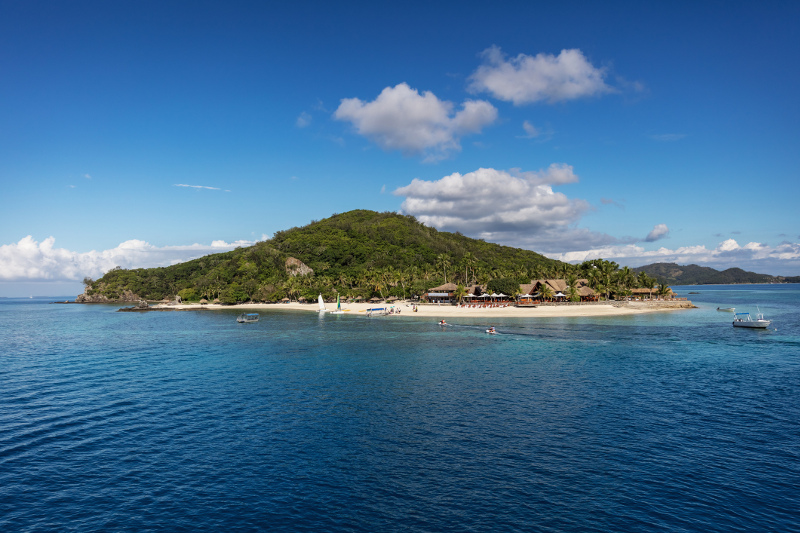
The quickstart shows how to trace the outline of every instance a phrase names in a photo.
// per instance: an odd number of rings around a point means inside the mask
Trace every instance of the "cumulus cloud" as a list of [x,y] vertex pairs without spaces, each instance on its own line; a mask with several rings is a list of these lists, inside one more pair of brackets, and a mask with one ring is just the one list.
[[666,224],[658,224],[654,226],[654,227],[644,240],[647,242],[653,242],[664,238],[669,234],[669,230]]
[[582,251],[574,251],[556,254],[547,254],[552,258],[573,263],[577,263],[590,259],[601,258],[614,261],[634,267],[657,262],[669,262],[681,264],[698,264],[722,270],[733,267],[738,267],[747,270],[775,275],[800,275],[800,243],[783,242],[775,247],[753,241],[743,246],[733,239],[727,239],[710,249],[703,245],[681,247],[674,249],[662,247],[657,250],[646,250],[642,247],[634,244],[599,247]]
[[387,150],[399,150],[407,154],[425,154],[427,159],[431,160],[444,158],[454,151],[460,150],[460,138],[467,134],[480,132],[482,128],[497,120],[497,109],[488,102],[480,100],[466,100],[459,111],[454,112],[454,103],[440,100],[430,91],[420,93],[403,82],[394,87],[386,87],[375,100],[368,102],[355,98],[343,99],[334,114],[334,118],[352,123],[358,132]]
[[538,249],[560,250],[582,244],[596,245],[616,241],[610,236],[574,227],[583,214],[592,207],[582,199],[571,199],[562,193],[553,191],[553,186],[578,182],[578,177],[571,166],[564,164],[552,164],[548,169],[533,172],[509,171],[484,168],[465,174],[455,173],[435,181],[415,179],[408,185],[395,190],[394,195],[406,197],[400,208],[403,213],[412,215],[425,224],[446,231],[458,231],[471,236],[510,245]]
[[483,63],[470,77],[469,90],[473,92],[487,92],[498,99],[520,105],[544,101],[552,103],[607,93],[614,90],[604,82],[605,69],[594,67],[578,49],[562,50],[558,56],[542,53],[532,56],[521,54],[507,60],[499,47],[493,45],[482,53]]
[[14,244],[0,245],[0,281],[56,281],[81,280],[86,276],[96,278],[116,266],[127,268],[136,268],[166,266],[196,258],[209,254],[232,250],[237,247],[253,245],[252,241],[241,240],[231,243],[219,240],[214,241],[209,245],[199,244],[157,247],[141,240],[128,240],[110,250],[83,252],[77,252],[54,246],[55,238],[51,236],[39,242],[29,235]]

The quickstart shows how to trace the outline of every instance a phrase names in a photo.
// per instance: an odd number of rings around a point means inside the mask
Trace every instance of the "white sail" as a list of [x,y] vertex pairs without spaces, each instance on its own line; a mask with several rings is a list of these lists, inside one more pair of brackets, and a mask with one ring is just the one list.
[[319,294],[318,298],[319,308],[319,312],[321,312],[323,313],[327,311],[321,294]]

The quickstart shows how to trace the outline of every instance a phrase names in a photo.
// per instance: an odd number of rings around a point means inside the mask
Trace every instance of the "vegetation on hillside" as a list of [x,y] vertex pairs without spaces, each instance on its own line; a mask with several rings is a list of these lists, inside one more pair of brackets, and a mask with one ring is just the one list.
[[683,266],[672,263],[656,263],[632,269],[638,272],[644,272],[651,276],[663,279],[668,283],[678,285],[728,284],[771,283],[787,282],[787,278],[773,276],[745,271],[739,268],[731,268],[723,271],[719,271],[709,267],[704,267],[692,264]]
[[[391,295],[403,298],[422,294],[432,287],[448,282],[465,285],[476,284],[507,287],[545,278],[587,278],[595,289],[607,296],[623,294],[632,287],[655,287],[656,280],[600,259],[572,265],[547,258],[532,251],[498,245],[425,226],[412,217],[357,209],[297,228],[277,232],[272,239],[225,253],[215,254],[168,267],[128,270],[115,268],[96,281],[85,279],[86,296],[100,295],[111,300],[138,298],[157,300],[179,296],[188,301],[219,299],[223,304],[250,301],[276,301],[284,298],[313,300],[320,292],[327,300],[338,295],[345,297],[387,297]],[[299,276],[285,267],[288,258],[299,259],[314,272]]]

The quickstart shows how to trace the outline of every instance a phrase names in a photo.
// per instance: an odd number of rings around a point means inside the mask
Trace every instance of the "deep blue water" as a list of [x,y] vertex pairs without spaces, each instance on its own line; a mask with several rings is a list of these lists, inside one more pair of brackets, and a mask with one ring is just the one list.
[[[492,320],[501,335],[484,335],[485,321],[449,319],[455,325],[441,330],[434,321],[408,317],[367,318],[298,312],[264,312],[258,324],[235,324],[236,311],[116,313],[116,305],[50,305],[48,300],[0,300],[0,531],[720,531],[800,531],[800,285],[679,287],[700,309],[619,318]],[[717,305],[756,313],[756,304],[773,323],[769,331],[733,329],[731,313],[716,312]]]

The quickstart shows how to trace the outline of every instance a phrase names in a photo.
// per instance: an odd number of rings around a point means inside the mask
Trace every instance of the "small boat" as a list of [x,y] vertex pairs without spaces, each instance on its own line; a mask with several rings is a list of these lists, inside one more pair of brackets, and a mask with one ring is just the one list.
[[325,304],[321,294],[319,294],[318,299],[319,308],[318,311],[320,313],[325,313],[327,310],[325,306]]
[[771,324],[771,321],[764,319],[763,315],[759,312],[756,319],[754,321],[748,312],[744,312],[742,313],[735,313],[735,317],[733,323],[734,327],[756,328],[765,329]]
[[339,295],[337,295],[337,305],[336,310],[328,312],[331,314],[341,314],[346,313],[344,312],[348,310],[344,310],[341,308],[340,299]]
[[445,320],[440,320],[438,324],[441,326],[446,326],[448,325]]
[[718,307],[717,310],[717,311],[728,312],[735,312],[735,308],[733,307],[722,308]]
[[244,323],[259,322],[259,313],[241,313],[237,318],[237,323]]
[[497,334],[495,327],[494,328],[493,326],[486,330],[487,335],[488,334]]

